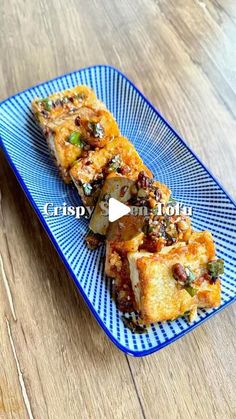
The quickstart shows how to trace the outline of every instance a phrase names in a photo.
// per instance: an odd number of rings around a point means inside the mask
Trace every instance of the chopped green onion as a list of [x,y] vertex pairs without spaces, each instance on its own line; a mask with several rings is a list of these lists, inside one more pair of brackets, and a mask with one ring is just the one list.
[[85,99],[86,98],[86,94],[82,92],[80,93],[78,93],[75,97],[75,98],[80,99]]
[[194,281],[195,277],[195,275],[191,269],[190,267],[186,267],[185,270],[185,271],[187,275],[187,280],[189,284]]
[[109,165],[108,171],[111,172],[116,172],[121,165],[122,163],[120,155],[116,155],[110,160]]
[[152,207],[151,211],[154,215],[158,215],[158,206],[157,206],[153,208]]
[[194,288],[190,286],[188,286],[184,288],[190,295],[191,297],[195,296],[196,292],[197,294],[197,289]]
[[92,132],[95,138],[102,138],[104,135],[104,130],[103,126],[99,123],[96,123],[90,122],[88,125],[89,128]]
[[72,145],[76,145],[80,147],[81,148],[83,148],[83,143],[81,139],[81,133],[75,131],[71,133],[68,140]]
[[52,107],[52,103],[53,103],[50,99],[46,98],[42,100],[42,102],[44,105],[45,110],[50,111]]
[[177,202],[175,198],[171,197],[170,197],[167,205],[170,206],[176,206]]
[[148,194],[148,191],[144,188],[140,188],[138,191],[137,196],[140,198],[146,198]]
[[146,235],[150,234],[149,233],[149,225],[146,219],[142,228],[142,232]]
[[210,262],[208,262],[207,267],[208,270],[212,278],[217,278],[224,273],[224,261],[222,259],[218,259],[218,260]]
[[86,196],[90,196],[92,192],[93,188],[91,184],[89,183],[85,183],[81,186],[83,186],[84,193]]

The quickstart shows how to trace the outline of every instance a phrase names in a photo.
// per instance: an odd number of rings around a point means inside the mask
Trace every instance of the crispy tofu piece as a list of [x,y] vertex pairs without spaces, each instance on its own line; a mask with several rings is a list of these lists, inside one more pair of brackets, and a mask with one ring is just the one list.
[[106,254],[105,271],[108,276],[115,277],[117,271],[116,266],[113,266],[112,263],[115,259],[113,257],[113,253],[117,253],[121,256],[126,257],[128,252],[136,252],[142,242],[144,235],[143,231],[144,217],[142,216],[136,216],[129,214],[124,216],[112,223],[110,223],[108,232],[107,236],[106,249]]
[[54,158],[62,176],[65,182],[69,182],[71,179],[69,174],[69,170],[75,161],[90,149],[101,148],[105,146],[109,141],[119,134],[119,128],[112,114],[108,111],[103,103],[97,99],[93,91],[86,86],[76,86],[78,87],[61,92],[56,93],[42,100],[38,99],[34,100],[32,104],[33,110],[47,140],[48,146]]
[[[135,186],[135,181],[124,177],[108,177],[105,181],[100,193],[97,203],[90,222],[90,229],[95,233],[102,235],[106,235],[109,226],[108,211],[104,211],[104,207],[106,204],[108,208],[108,201],[110,197],[114,198],[123,203],[128,204],[128,202],[132,197],[132,190]],[[162,195],[162,199],[164,202],[168,202],[170,194],[170,191],[167,186],[157,181],[154,181],[153,184],[161,191]],[[117,225],[116,223],[112,223],[113,225],[112,231],[114,232]],[[124,218],[124,223],[126,224],[129,218]],[[129,232],[129,225],[126,225],[125,229]],[[139,209],[137,206],[137,216]]]
[[[128,254],[129,265],[130,269],[130,276],[135,297],[136,307],[145,323],[172,320],[188,311],[193,312],[198,307],[215,307],[220,305],[220,280],[218,279],[212,283],[206,280],[198,281],[206,269],[207,263],[215,258],[215,248],[212,236],[209,232],[193,233],[188,244],[181,242],[171,246],[163,248],[160,253],[154,254],[143,252],[132,252]],[[196,294],[192,296],[186,289],[179,287],[178,283],[174,277],[172,272],[172,268],[175,263],[179,263],[191,269],[197,279],[192,284],[196,290]]]
[[133,252],[137,250],[142,242],[144,233],[142,232],[143,222],[143,217],[131,215],[129,214],[110,224],[106,244],[106,248],[105,271],[108,276],[115,279],[114,284],[116,302],[119,309],[124,312],[133,312],[135,301],[130,278],[129,264],[127,257],[127,252]]
[[121,202],[126,203],[131,197],[131,189],[134,184],[133,180],[122,177],[111,177],[106,179],[101,191],[95,208],[90,221],[89,227],[94,233],[102,235],[106,235],[107,230],[109,225],[108,210],[108,202],[111,197]]
[[95,109],[100,108],[105,108],[105,106],[102,102],[98,100],[93,90],[87,86],[83,85],[80,85],[73,88],[58,92],[54,93],[46,98],[35,98],[32,103],[32,109],[38,121],[43,128],[47,126],[53,127],[52,123],[58,120],[59,121],[71,112],[72,113],[80,108],[85,106],[91,107]]
[[[129,252],[136,252],[143,256],[152,254],[161,251],[165,252],[165,242],[162,238],[158,238],[152,241],[149,237],[144,234],[145,228],[145,220],[143,216],[128,215],[110,224],[107,232],[106,249],[106,254],[105,271],[108,276],[114,278],[116,286],[120,283],[120,272],[126,272],[126,276],[122,275],[122,279],[123,287],[129,289],[131,284],[130,275],[129,271],[126,267],[127,261],[127,256]],[[179,241],[183,240],[182,233],[181,231],[179,234]],[[122,298],[125,299],[125,294]],[[168,250],[170,247],[166,247]]]
[[71,182],[71,178],[69,174],[69,170],[72,165],[82,154],[83,148],[77,145],[74,145],[69,142],[69,138],[72,133],[77,131],[74,120],[67,118],[53,129],[45,129],[44,132],[47,141],[48,147],[53,157],[63,179],[67,183]]
[[[134,310],[136,306],[134,296],[132,299],[130,271],[127,267],[128,261],[127,256],[129,252],[138,252],[138,254],[147,255],[161,251],[166,246],[170,246],[169,242],[171,238],[170,233],[175,233],[174,242],[189,240],[189,236],[187,232],[191,231],[191,222],[189,218],[184,215],[177,216],[170,216],[166,221],[164,216],[154,216],[151,209],[146,215],[136,215],[130,214],[109,225],[106,236],[106,254],[105,271],[107,275],[115,279],[114,284],[115,284],[117,304],[122,311],[128,307],[130,311]],[[155,189],[157,182],[153,182],[154,188],[150,185],[149,193],[145,202],[149,205],[150,196],[156,196],[162,199],[162,203],[168,204],[170,192],[166,186],[158,182],[158,189]],[[140,178],[135,184],[136,192],[135,196],[139,196],[139,189],[137,190]],[[148,207],[132,207],[132,209],[144,209]],[[163,197],[167,200],[163,202]],[[168,235],[166,237],[166,231],[168,231]],[[143,198],[143,189],[141,196]],[[174,223],[177,225],[176,229]]]
[[[105,272],[110,278],[114,278],[114,285],[115,297],[118,309],[124,312],[132,312],[134,309],[135,300],[130,279],[130,274],[129,265],[127,257],[127,252],[137,250],[143,238],[142,226],[143,222],[143,217],[127,215],[118,220],[110,225],[109,232],[109,239],[106,243],[106,249]],[[129,225],[129,229],[125,229],[125,225]],[[112,229],[114,229],[114,236],[112,230]]]
[[145,171],[148,176],[152,177],[150,170],[145,166],[142,160],[132,144],[124,137],[119,136],[115,138],[106,144],[104,148],[94,151],[88,152],[88,157],[79,159],[73,166],[70,171],[70,175],[76,186],[84,204],[90,206],[95,205],[104,182],[106,178],[115,177],[125,177],[132,180],[136,180],[140,171]]

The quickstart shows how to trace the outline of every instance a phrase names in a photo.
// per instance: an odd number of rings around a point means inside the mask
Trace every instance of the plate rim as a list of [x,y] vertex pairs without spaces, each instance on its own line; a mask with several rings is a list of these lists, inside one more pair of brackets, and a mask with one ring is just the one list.
[[[227,302],[218,308],[213,309],[212,313],[206,313],[206,315],[200,322],[190,325],[188,329],[182,331],[177,335],[172,337],[166,341],[161,343],[158,347],[154,347],[138,351],[130,349],[120,343],[112,334],[100,317],[85,293],[76,276],[72,271],[70,266],[52,233],[29,190],[6,148],[0,130],[0,145],[13,172],[27,198],[34,210],[54,247],[64,264],[67,270],[91,312],[100,326],[116,347],[126,354],[135,357],[141,357],[153,354],[158,351],[181,338],[227,307],[236,301],[236,294]],[[224,193],[234,206],[236,209],[236,202],[224,188],[219,181],[205,165],[195,152],[191,148],[186,141],[165,118],[160,112],[128,77],[120,70],[112,65],[104,64],[97,64],[85,67],[84,67],[55,77],[27,88],[8,97],[0,102],[0,109],[3,104],[33,89],[74,74],[90,70],[96,68],[109,68],[116,72],[125,79],[150,107],[184,145],[205,170],[213,180]]]

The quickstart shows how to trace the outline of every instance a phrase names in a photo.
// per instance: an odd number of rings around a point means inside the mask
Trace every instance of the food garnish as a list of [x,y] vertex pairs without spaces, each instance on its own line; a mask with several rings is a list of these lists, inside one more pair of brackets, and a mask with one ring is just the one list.
[[89,122],[88,125],[89,128],[95,138],[102,138],[104,135],[104,129],[102,125],[98,122],[99,123]]
[[224,261],[221,259],[217,259],[219,260],[212,261],[207,263],[207,268],[213,280],[214,280],[224,273]]
[[81,139],[81,133],[79,132],[75,131],[71,133],[68,139],[68,140],[72,145],[76,145],[82,148],[83,147],[83,143]]

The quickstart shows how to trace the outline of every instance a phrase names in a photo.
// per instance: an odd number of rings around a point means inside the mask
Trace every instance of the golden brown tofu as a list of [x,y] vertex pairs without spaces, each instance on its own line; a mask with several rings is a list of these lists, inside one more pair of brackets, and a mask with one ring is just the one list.
[[[150,238],[145,231],[145,225],[147,220],[144,216],[127,215],[113,223],[110,223],[109,228],[107,232],[106,263],[105,271],[108,276],[116,277],[116,267],[112,267],[113,256],[113,252],[118,252],[122,261],[126,258],[128,252],[144,251],[150,254],[160,252],[166,245],[166,241],[162,237]],[[183,234],[180,230],[179,237],[175,238],[177,242],[188,242],[183,239]],[[166,247],[170,249],[170,245]]]
[[[45,128],[44,132],[51,155],[53,156],[63,179],[67,184],[71,179],[69,174],[69,170],[73,163],[82,155],[83,151],[83,143],[80,136],[79,132],[77,133],[77,129],[75,125],[74,120],[66,118],[65,120],[58,125],[56,125],[54,129]],[[75,138],[77,134],[77,143],[78,144],[72,144],[70,141],[71,136]]]
[[135,300],[130,279],[130,274],[127,256],[127,252],[135,252],[139,247],[142,242],[144,233],[142,232],[143,220],[143,216],[137,216],[127,215],[110,224],[107,238],[106,247],[105,274],[108,276],[115,279],[114,285],[116,302],[119,309],[124,312],[132,312],[134,309]]
[[[123,203],[131,207],[131,213],[114,222],[109,224],[107,220],[99,216],[101,200],[98,202],[89,227],[100,234],[107,234],[106,255],[105,271],[107,275],[115,279],[115,290],[116,300],[118,307],[121,311],[133,311],[135,303],[131,284],[127,253],[136,251],[143,246],[147,237],[145,231],[148,227],[153,208],[158,203],[166,204],[169,200],[170,194],[170,190],[163,184],[147,177],[144,172],[140,172],[136,181],[132,181],[131,184],[126,185],[128,179],[124,179],[121,188],[110,190],[110,194],[117,199],[121,201],[123,198],[119,196],[119,192],[127,188]],[[107,184],[108,180],[106,180],[105,185]],[[109,188],[105,192],[109,192]]]
[[61,92],[56,93],[42,100],[34,100],[32,104],[33,110],[47,140],[48,145],[63,178],[67,182],[71,181],[69,170],[77,159],[85,154],[90,150],[103,147],[112,139],[119,134],[119,128],[114,118],[102,102],[97,99],[93,91],[89,88],[85,86],[76,86],[78,87]]
[[42,128],[49,125],[57,120],[59,120],[70,113],[73,113],[80,108],[84,106],[91,107],[95,109],[99,108],[105,108],[104,104],[98,100],[93,90],[87,86],[81,85],[73,88],[58,92],[56,92],[49,96],[43,99],[39,98],[35,98],[32,104],[32,108],[35,115]]
[[152,177],[150,170],[145,166],[142,160],[132,144],[124,137],[119,136],[110,141],[104,148],[94,151],[89,151],[87,157],[79,159],[73,166],[70,171],[71,178],[72,178],[85,205],[91,206],[95,204],[97,200],[103,184],[106,178],[113,177],[125,177],[132,180],[137,179],[140,171],[145,171],[148,176]]
[[112,263],[114,260],[113,253],[119,254],[121,258],[121,262],[125,256],[126,258],[128,252],[136,252],[141,244],[143,240],[144,234],[142,230],[144,223],[144,216],[135,216],[131,214],[124,216],[114,222],[110,224],[107,236],[106,252],[106,256],[105,271],[108,276],[115,278],[117,271],[115,264],[113,267]]
[[[140,213],[145,216],[144,212],[148,214],[149,207],[148,196],[145,209],[145,205],[139,206],[131,205],[134,197],[134,190],[136,194],[138,193],[137,184],[139,181],[139,175],[137,180],[132,180],[125,177],[112,177],[108,176],[105,181],[100,193],[98,200],[89,225],[90,229],[95,233],[102,235],[106,235],[108,229],[109,223],[108,214],[108,202],[110,198],[114,198],[119,201],[131,207],[131,211],[133,210],[135,214],[140,215]],[[170,190],[165,185],[161,183],[156,181],[152,181],[152,187],[161,192],[162,202],[168,202],[170,194]],[[112,223],[113,226],[112,231],[116,231],[115,230],[117,223]],[[130,231],[130,225],[129,224],[125,227],[126,231]],[[125,224],[128,219],[125,218]],[[105,207],[107,211],[103,211]]]
[[[215,259],[215,248],[212,236],[209,232],[192,233],[188,244],[181,242],[171,246],[163,248],[159,253],[155,254],[144,252],[132,252],[128,254],[131,281],[133,290],[135,297],[136,307],[145,323],[149,323],[174,319],[179,316],[184,315],[187,311],[194,312],[197,307],[217,307],[220,303],[220,282],[219,278],[211,278],[207,269],[208,263]],[[180,280],[176,280],[175,271],[175,267],[179,273]],[[188,271],[189,277],[186,276]]]
[[108,203],[110,198],[113,198],[121,202],[126,203],[131,197],[131,189],[134,185],[134,181],[130,179],[123,177],[110,177],[106,179],[102,188],[97,202],[90,221],[89,227],[95,234],[106,235],[107,230],[109,225],[108,208]]

